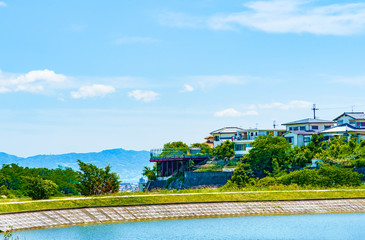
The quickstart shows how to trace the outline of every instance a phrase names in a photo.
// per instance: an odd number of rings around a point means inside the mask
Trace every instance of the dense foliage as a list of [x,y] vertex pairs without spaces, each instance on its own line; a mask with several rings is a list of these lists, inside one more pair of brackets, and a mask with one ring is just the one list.
[[9,197],[16,197],[29,196],[36,199],[40,196],[43,198],[47,198],[53,195],[60,195],[69,194],[73,195],[78,194],[76,186],[78,182],[78,173],[70,168],[60,168],[54,169],[21,167],[16,164],[11,164],[5,165],[0,169],[0,194]]
[[118,174],[114,172],[111,172],[111,168],[109,164],[103,169],[96,166],[92,164],[85,163],[77,159],[78,164],[80,168],[80,178],[78,186],[79,191],[83,195],[98,195],[108,193],[113,193],[118,191],[120,183]]
[[[360,141],[356,138],[352,138],[348,141],[341,137],[336,137],[326,142],[321,135],[314,135],[307,146],[290,148],[290,146],[283,137],[274,137],[270,136],[260,136],[252,143],[253,149],[241,159],[242,163],[235,169],[232,180],[229,184],[234,184],[239,187],[247,186],[247,184],[261,186],[270,186],[279,184],[288,185],[328,187],[341,186],[360,186],[363,182],[363,175],[353,171],[354,168],[365,167],[365,141]],[[313,170],[312,163],[312,159],[318,159],[321,164],[317,165]]]
[[230,141],[227,140],[225,141],[213,149],[214,156],[218,159],[227,160],[233,157],[234,157],[235,153],[234,148],[234,143]]

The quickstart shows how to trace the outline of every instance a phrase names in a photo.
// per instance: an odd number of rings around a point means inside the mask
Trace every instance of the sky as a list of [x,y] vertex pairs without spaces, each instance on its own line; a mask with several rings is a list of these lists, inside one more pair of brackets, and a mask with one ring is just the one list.
[[0,0],[0,151],[21,156],[98,151],[114,148],[121,148],[133,150],[148,150],[162,147],[164,143],[181,140],[189,144],[202,141],[211,132],[222,127],[233,126],[245,128],[272,128],[274,120],[279,125],[286,122],[313,117],[312,105],[317,104],[317,118],[332,120],[345,111],[365,111],[365,2],[352,0],[342,1],[330,0],[268,0],[264,1],[224,0],[199,0],[189,1],[163,0],[53,1]]

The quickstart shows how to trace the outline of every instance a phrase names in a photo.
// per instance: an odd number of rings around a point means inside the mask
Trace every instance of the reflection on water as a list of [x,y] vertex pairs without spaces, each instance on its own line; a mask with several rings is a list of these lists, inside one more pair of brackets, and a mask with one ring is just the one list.
[[147,239],[151,240],[170,239],[262,239],[340,239],[358,239],[360,240],[365,239],[365,213],[357,213],[355,214],[335,214],[313,215],[271,216],[261,216],[218,218],[177,220],[123,223],[83,226],[78,226],[63,228],[38,230],[15,233],[13,236],[19,236],[20,240],[61,239],[75,240],[124,239]]

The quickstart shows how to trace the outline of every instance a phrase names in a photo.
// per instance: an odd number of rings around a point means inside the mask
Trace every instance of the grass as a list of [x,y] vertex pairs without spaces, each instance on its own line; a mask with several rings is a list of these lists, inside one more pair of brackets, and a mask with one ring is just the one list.
[[365,198],[365,188],[361,187],[356,189],[351,188],[331,189],[315,189],[301,188],[293,186],[286,187],[280,186],[270,187],[265,189],[249,188],[239,190],[233,189],[223,191],[222,188],[212,189],[208,188],[202,189],[194,189],[184,190],[177,192],[176,190],[170,191],[165,190],[145,193],[126,193],[108,196],[55,198],[48,200],[32,201],[29,199],[0,200],[0,213],[12,212],[69,208],[106,206],[119,206],[176,203],[211,202],[240,201],[273,201],[286,200],[309,199],[353,198]]

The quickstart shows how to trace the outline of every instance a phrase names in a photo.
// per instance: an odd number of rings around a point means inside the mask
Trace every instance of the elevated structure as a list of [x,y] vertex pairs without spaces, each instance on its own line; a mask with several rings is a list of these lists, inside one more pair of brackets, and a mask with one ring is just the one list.
[[161,179],[171,176],[175,173],[180,173],[178,172],[182,170],[189,171],[193,168],[192,167],[206,160],[210,159],[211,155],[201,154],[199,149],[193,148],[188,151],[184,151],[180,149],[170,149],[166,150],[162,149],[152,149],[150,153],[150,162],[153,162],[157,164],[157,168],[158,176]]

